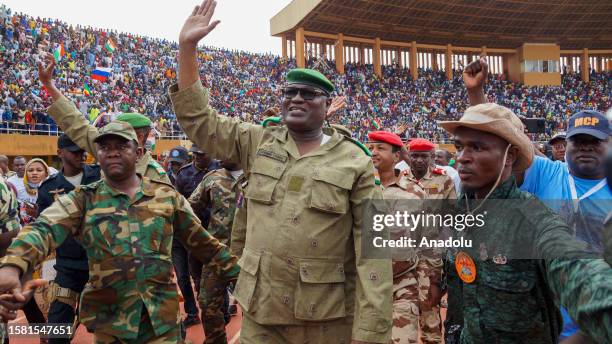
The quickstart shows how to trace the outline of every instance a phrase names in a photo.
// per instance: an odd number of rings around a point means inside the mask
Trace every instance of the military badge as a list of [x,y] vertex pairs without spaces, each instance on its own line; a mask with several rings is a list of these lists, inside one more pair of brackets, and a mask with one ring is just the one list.
[[466,283],[471,283],[475,281],[476,277],[476,266],[473,259],[465,252],[459,252],[455,259],[455,267],[458,274],[461,280]]

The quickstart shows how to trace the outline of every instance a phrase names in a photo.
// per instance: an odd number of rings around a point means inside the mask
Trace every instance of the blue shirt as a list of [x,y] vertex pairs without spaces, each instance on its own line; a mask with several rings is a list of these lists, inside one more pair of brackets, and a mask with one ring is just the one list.
[[[569,181],[569,171],[566,163],[559,161],[552,161],[542,157],[536,156],[530,168],[526,170],[524,181],[520,189],[531,193],[546,203],[556,211],[560,212],[561,201],[568,201],[572,199]],[[580,210],[602,220],[602,225],[604,219],[611,210],[610,206],[612,198],[612,191],[609,186],[604,186],[584,200],[580,201]],[[594,180],[584,179],[573,176],[576,189],[576,193],[579,198],[598,184],[602,180]]]
[[[612,191],[607,184],[583,200],[579,202],[579,216],[572,211],[572,197],[569,179],[570,174],[566,163],[559,161],[552,161],[542,157],[536,156],[530,168],[526,171],[521,190],[529,192],[533,194],[565,218],[569,225],[577,225],[576,236],[587,243],[596,251],[602,250],[601,236],[603,229],[603,224],[608,212],[612,210]],[[598,184],[602,180],[589,180],[573,176],[577,197],[579,198]],[[561,311],[564,321],[564,326],[559,340],[569,337],[579,329],[562,306]]]

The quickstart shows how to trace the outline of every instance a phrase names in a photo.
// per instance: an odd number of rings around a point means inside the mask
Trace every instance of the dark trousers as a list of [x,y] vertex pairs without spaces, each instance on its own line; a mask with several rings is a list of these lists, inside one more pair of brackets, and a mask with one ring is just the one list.
[[43,324],[47,322],[42,312],[39,308],[36,302],[34,296],[22,309],[24,313],[29,324]]
[[188,253],[181,243],[174,239],[172,246],[172,259],[177,279],[177,283],[184,299],[184,304],[185,312],[190,316],[198,316],[198,309],[196,304],[192,286],[191,284]]
[[194,282],[195,289],[197,294],[196,298],[199,297],[201,287],[202,267],[203,267],[202,262],[201,262],[191,254],[189,254],[189,270],[192,278]]
[[[89,278],[88,271],[79,270],[67,268],[56,265],[55,266],[57,273],[54,282],[63,288],[68,288],[78,293],[82,292]],[[77,311],[67,304],[57,300],[51,303],[48,318],[48,323],[73,324]],[[70,343],[70,340],[66,338],[53,338],[49,339],[49,344],[66,344]]]

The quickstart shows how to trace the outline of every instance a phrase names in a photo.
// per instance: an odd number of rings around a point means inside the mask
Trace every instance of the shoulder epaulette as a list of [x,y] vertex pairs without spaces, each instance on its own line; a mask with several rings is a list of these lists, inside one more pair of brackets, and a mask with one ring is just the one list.
[[262,122],[262,125],[265,129],[269,124],[269,123],[273,123],[279,125],[281,124],[281,118],[279,117],[269,117]]
[[147,179],[148,182],[155,184],[162,184],[162,185],[171,187],[174,191],[175,188],[172,184],[165,181],[159,180],[157,180],[151,179],[147,177],[143,177],[143,179]]
[[86,185],[77,185],[74,190],[75,192],[84,191],[95,191],[99,187],[102,182],[102,180],[97,180],[99,181],[96,181]]
[[167,173],[161,165],[156,161],[152,159],[149,160],[148,166],[154,167],[158,174],[162,175],[166,175]]
[[368,148],[362,143],[359,141],[351,137],[348,137],[343,135],[346,139],[359,147],[368,157],[372,157],[372,155]]
[[446,171],[440,168],[434,168],[432,171],[433,174],[444,175],[446,175]]

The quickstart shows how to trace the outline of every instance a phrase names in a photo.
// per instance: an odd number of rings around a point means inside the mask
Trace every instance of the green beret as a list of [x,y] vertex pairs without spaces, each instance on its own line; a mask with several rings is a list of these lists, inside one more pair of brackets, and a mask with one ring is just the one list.
[[147,117],[141,114],[135,113],[122,113],[115,119],[117,120],[129,123],[134,129],[149,127],[151,127],[151,120]]
[[99,130],[99,134],[94,140],[95,143],[99,143],[103,138],[110,136],[118,136],[123,138],[129,141],[137,141],[137,136],[133,127],[129,123],[122,121],[114,120]]
[[319,89],[323,90],[330,94],[334,91],[334,85],[321,73],[315,70],[309,69],[298,68],[290,70],[286,77],[288,83],[291,84],[297,83],[298,84],[304,84],[315,87]]

